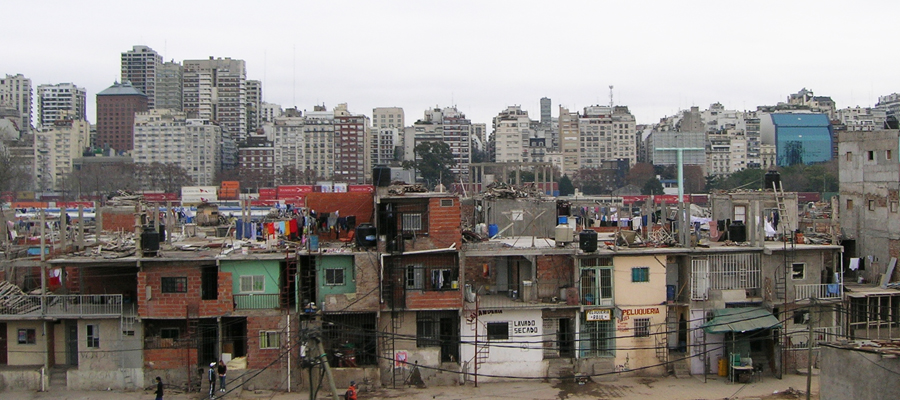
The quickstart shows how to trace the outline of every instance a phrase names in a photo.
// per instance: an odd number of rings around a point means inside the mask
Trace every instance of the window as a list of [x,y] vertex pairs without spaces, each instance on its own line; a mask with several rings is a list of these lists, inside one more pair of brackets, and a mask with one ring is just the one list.
[[743,222],[746,221],[746,206],[735,206],[734,209],[734,221],[739,221]]
[[886,150],[885,153],[885,159],[890,160],[892,159],[892,150]]
[[325,272],[326,285],[345,285],[344,278],[344,269],[340,268],[327,268]]
[[419,316],[417,320],[417,328],[416,341],[417,347],[427,347],[440,346],[439,334],[440,330],[440,323],[439,319],[433,318],[426,316]]
[[423,229],[422,224],[422,214],[418,213],[413,213],[409,214],[402,214],[402,231],[417,231]]
[[870,161],[874,161],[875,157],[874,156],[874,151],[867,151],[867,160]]
[[160,338],[163,339],[178,339],[180,335],[180,331],[179,328],[161,328],[160,331]]
[[454,280],[453,274],[451,269],[431,269],[431,286],[432,290],[444,290],[452,288],[452,280]]
[[849,162],[850,161],[852,161],[852,152],[846,152],[845,156],[845,160]]
[[635,318],[634,321],[634,337],[650,337],[650,318]]
[[868,210],[871,211],[875,211],[876,204],[875,200],[868,200]]
[[509,329],[508,322],[494,322],[492,323],[487,323],[487,330],[488,340],[509,340]]
[[898,211],[898,201],[891,201],[890,206],[890,212],[893,213],[897,213]]
[[18,329],[18,344],[36,344],[36,330],[32,328],[25,329]]
[[632,282],[649,282],[649,267],[637,267],[632,269]]
[[808,323],[809,319],[809,311],[794,311],[793,314],[793,323],[796,324],[804,324]]
[[259,345],[260,349],[273,349],[280,348],[280,332],[276,331],[260,331],[260,336]]
[[100,333],[98,325],[88,324],[86,326],[87,348],[100,348]]
[[406,267],[406,283],[405,285],[407,289],[423,289],[423,276],[424,270],[420,266],[410,265]]
[[847,199],[846,204],[846,208],[848,211],[852,210],[854,205],[853,204],[853,200],[851,199]]
[[805,263],[793,263],[792,266],[792,279],[797,280],[804,279],[805,277]]
[[244,293],[251,292],[264,292],[264,276],[260,275],[250,275],[246,276],[240,276],[240,292]]
[[161,280],[161,293],[187,293],[187,277],[162,277]]
[[614,321],[588,321],[583,324],[581,339],[581,357],[615,357],[615,326]]
[[441,207],[452,207],[453,205],[453,200],[451,199],[441,199],[440,203]]

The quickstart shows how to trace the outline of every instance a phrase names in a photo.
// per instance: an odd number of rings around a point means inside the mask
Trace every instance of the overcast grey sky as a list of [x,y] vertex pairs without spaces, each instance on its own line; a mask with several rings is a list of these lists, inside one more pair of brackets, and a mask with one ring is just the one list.
[[609,85],[614,85],[615,104],[629,106],[639,123],[651,123],[693,105],[703,108],[718,100],[729,109],[755,109],[756,105],[773,104],[804,87],[834,99],[838,107],[875,105],[878,96],[900,91],[896,29],[899,1],[547,1],[259,1],[34,1],[6,3],[1,26],[0,75],[21,73],[32,79],[33,85],[69,82],[88,89],[88,119],[95,120],[95,95],[120,77],[120,53],[140,44],[152,47],[168,61],[227,56],[247,61],[248,79],[263,80],[264,101],[311,110],[314,104],[348,103],[352,112],[370,115],[374,106],[403,106],[408,124],[420,118],[427,107],[456,105],[474,122],[487,122],[508,105],[521,104],[535,120],[539,118],[539,97],[551,97],[555,117],[559,103],[572,110],[609,102]]

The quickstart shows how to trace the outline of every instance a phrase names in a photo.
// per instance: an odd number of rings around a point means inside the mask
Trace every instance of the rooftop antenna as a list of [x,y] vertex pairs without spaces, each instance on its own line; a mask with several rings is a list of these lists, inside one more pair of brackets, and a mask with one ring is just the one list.
[[613,107],[614,103],[613,98],[613,90],[614,86],[613,85],[609,85],[609,99],[610,97],[609,107]]

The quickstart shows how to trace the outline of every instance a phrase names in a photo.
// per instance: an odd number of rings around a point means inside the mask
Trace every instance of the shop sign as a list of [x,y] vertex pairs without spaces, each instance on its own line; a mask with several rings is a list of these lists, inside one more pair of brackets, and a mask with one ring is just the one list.
[[586,311],[586,321],[607,321],[611,320],[611,309],[598,309],[596,310],[590,310]]

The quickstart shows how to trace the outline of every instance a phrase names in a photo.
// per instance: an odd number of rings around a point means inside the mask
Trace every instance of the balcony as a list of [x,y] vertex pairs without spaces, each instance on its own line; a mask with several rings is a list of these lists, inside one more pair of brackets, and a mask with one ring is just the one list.
[[235,310],[262,309],[276,309],[280,308],[279,294],[234,294],[233,296],[235,304]]
[[93,316],[98,317],[120,317],[123,313],[123,295],[62,295],[40,296],[35,295],[11,296],[0,301],[0,317],[12,317],[12,319],[22,319],[46,317],[56,318]]
[[794,285],[795,301],[806,300],[813,298],[818,300],[827,299],[842,299],[843,295],[843,285],[838,283],[831,284],[800,284]]
[[579,305],[579,296],[576,288],[563,286],[556,282],[538,282],[524,281],[519,284],[494,286],[479,288],[477,296],[472,295],[475,289],[467,289],[465,296],[467,302],[472,303],[473,297],[477,297],[478,307],[499,309],[506,308],[540,308],[574,306]]
[[[818,349],[820,342],[836,342],[844,337],[842,326],[831,326],[829,327],[814,327],[812,340],[813,350]],[[789,339],[787,349],[790,350],[808,350],[809,333],[807,329],[803,329],[793,329],[788,331],[787,335]]]

